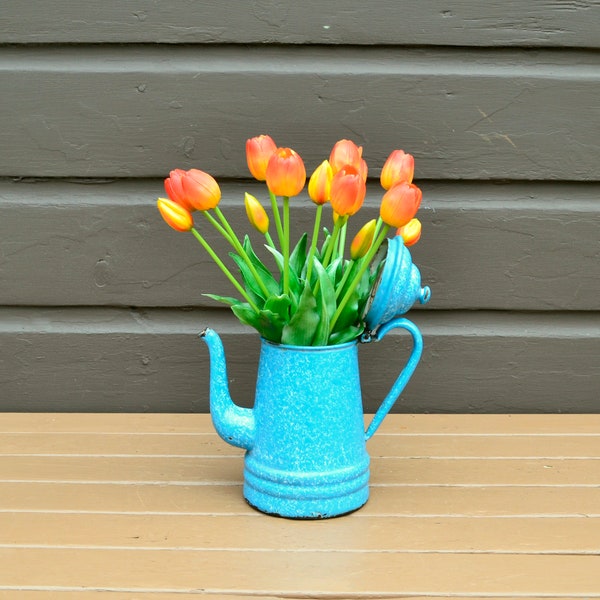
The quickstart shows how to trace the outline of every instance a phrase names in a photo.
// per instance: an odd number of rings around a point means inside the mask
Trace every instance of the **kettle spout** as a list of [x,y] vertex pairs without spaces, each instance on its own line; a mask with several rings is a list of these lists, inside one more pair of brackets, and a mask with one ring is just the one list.
[[207,328],[200,333],[200,338],[208,345],[210,357],[210,412],[215,429],[221,438],[232,445],[249,450],[253,445],[255,434],[255,421],[253,409],[238,407],[231,398],[229,391],[224,347],[220,338],[214,330]]

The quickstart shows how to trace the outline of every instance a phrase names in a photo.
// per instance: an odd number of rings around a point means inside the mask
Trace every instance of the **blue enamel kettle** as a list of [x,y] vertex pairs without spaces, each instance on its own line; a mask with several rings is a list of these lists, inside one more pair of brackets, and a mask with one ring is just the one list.
[[[262,512],[285,517],[310,519],[334,517],[354,511],[366,503],[369,496],[369,457],[365,443],[375,432],[407,384],[421,357],[423,345],[421,333],[414,323],[400,316],[409,310],[416,301],[424,303],[430,299],[430,288],[421,286],[421,276],[400,236],[389,240],[384,264],[365,316],[366,330],[360,339],[334,346],[308,347],[275,344],[262,338],[253,409],[241,408],[230,397],[223,344],[215,331],[207,328],[200,335],[210,351],[210,411],[216,431],[228,443],[246,450],[244,461],[244,496],[248,503]],[[412,349],[409,359],[365,431],[358,360],[358,344],[381,340],[390,330],[397,328],[407,330],[412,338]]]

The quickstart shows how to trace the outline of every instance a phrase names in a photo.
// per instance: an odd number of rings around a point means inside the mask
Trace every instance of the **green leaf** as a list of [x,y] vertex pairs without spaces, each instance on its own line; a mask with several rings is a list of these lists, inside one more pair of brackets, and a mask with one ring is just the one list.
[[328,246],[331,240],[331,233],[328,229],[324,227],[323,229],[324,239],[320,252],[320,257],[324,257]]
[[294,307],[297,308],[302,294],[304,290],[305,284],[304,280],[302,279],[291,269],[289,275],[289,285],[291,297]]
[[359,326],[361,319],[361,315],[359,312],[359,295],[355,290],[351,295],[347,303],[344,307],[337,320],[334,327],[334,332],[340,331],[350,326]]
[[343,276],[343,269],[345,261],[341,258],[336,258],[329,264],[326,270],[329,277],[335,288],[341,280]]
[[276,249],[271,247],[272,246],[265,245],[266,250],[270,252],[273,256],[280,272],[280,274],[283,270],[284,259],[282,254],[277,250]]
[[310,346],[319,323],[319,315],[317,309],[317,302],[309,286],[306,285],[300,299],[297,310],[293,315],[288,324],[284,326],[282,333],[282,343],[292,345],[297,345]]
[[371,294],[372,288],[372,284],[371,279],[368,273],[366,272],[361,279],[359,284],[356,289],[358,300],[357,312],[361,315],[363,314],[365,306]]
[[238,303],[231,307],[232,311],[241,323],[253,327],[264,338],[277,343],[281,342],[281,334],[286,322],[282,316],[270,310],[263,309],[258,314],[252,309],[248,303]]
[[230,306],[241,303],[239,299],[231,297],[225,296],[221,296],[213,294],[207,293],[203,293],[202,295],[218,302],[226,304]]
[[270,310],[263,309],[260,312],[257,329],[261,335],[261,336],[270,341],[278,343],[281,341],[282,330],[286,323],[286,321],[280,317],[280,315]]
[[307,243],[307,233],[304,233],[293,250],[290,255],[290,260],[289,264],[291,268],[299,278],[302,276],[303,271],[306,261],[307,255],[306,251]]
[[231,307],[232,311],[235,315],[242,323],[250,326],[260,331],[260,315],[253,310],[248,303],[239,303]]
[[320,318],[312,344],[315,346],[324,346],[328,343],[330,322],[336,309],[336,299],[335,290],[329,276],[319,261],[313,260],[313,269],[318,278],[319,284],[319,290],[317,296],[317,308]]
[[243,247],[251,262],[265,286],[270,294],[277,294],[279,291],[279,285],[268,268],[265,266],[255,253],[252,247],[249,237],[245,235]]
[[263,305],[266,298],[256,281],[246,262],[237,254],[231,251],[229,254],[237,266],[239,270],[244,283],[244,287],[253,302],[260,307]]
[[328,345],[333,345],[342,344],[351,341],[355,339],[363,333],[365,327],[351,326],[343,330],[331,334],[328,341]]
[[264,309],[266,311],[270,311],[275,314],[286,323],[290,320],[290,309],[292,305],[292,302],[289,296],[283,294],[281,295],[271,297],[265,302]]

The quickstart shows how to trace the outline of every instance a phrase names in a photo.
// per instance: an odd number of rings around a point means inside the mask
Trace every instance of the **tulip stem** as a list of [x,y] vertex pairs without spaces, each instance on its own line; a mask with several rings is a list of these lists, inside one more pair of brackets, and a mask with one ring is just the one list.
[[277,198],[269,189],[269,192],[271,203],[273,215],[279,240],[280,248],[283,249],[283,243],[284,235],[282,227],[281,219],[277,202]]
[[289,197],[285,196],[283,198],[283,243],[284,241],[283,250],[284,261],[283,278],[283,294],[289,294],[289,272],[290,250],[290,225],[289,202]]
[[216,219],[207,211],[202,211],[204,215],[209,221],[221,234],[231,245],[235,247],[233,240],[231,238],[230,234],[226,231],[224,227],[220,225]]
[[363,276],[370,264],[377,251],[383,242],[391,226],[384,224],[379,235],[376,240],[372,245],[364,259],[364,261],[359,269],[338,306],[330,322],[330,334],[331,334],[337,321],[351,297],[355,289],[359,284]]
[[345,268],[343,276],[341,280],[337,286],[336,293],[336,302],[339,297],[353,268],[357,261],[351,259]]
[[318,239],[323,206],[322,204],[317,205],[312,236],[311,245],[308,256],[307,261],[307,266],[306,281],[310,284],[310,280],[312,272],[312,265],[314,256],[316,251],[316,247]]
[[340,230],[339,238],[338,251],[337,257],[343,257],[345,248],[346,237],[347,227],[347,219],[342,226]]
[[347,221],[347,217],[338,216],[338,217],[334,224],[334,228],[330,239],[326,249],[325,255],[322,262],[323,267],[326,268],[329,264],[334,249],[337,245],[337,241],[340,229]]
[[[265,299],[269,297],[270,293],[262,280],[250,258],[247,254],[223,213],[217,206],[214,209],[222,223],[226,232],[224,236],[231,244],[247,265],[265,297]],[[214,218],[205,211],[204,212],[211,221],[222,233],[222,230]]]
[[248,303],[254,311],[258,314],[260,310],[248,295],[244,289],[214,251],[208,243],[199,233],[196,229],[192,227],[191,232],[201,244],[211,257],[234,286],[237,290]]
[[381,217],[382,216],[378,217],[376,224],[376,227],[374,233],[374,239],[376,239],[383,224],[383,221]]
[[275,246],[272,238],[268,231],[264,234],[268,246],[272,248],[273,249],[275,249]]

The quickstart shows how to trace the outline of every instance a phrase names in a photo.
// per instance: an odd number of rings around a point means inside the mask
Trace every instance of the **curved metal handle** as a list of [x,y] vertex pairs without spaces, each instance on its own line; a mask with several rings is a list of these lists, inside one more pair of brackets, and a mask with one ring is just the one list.
[[411,334],[413,341],[413,348],[410,356],[404,368],[396,380],[388,394],[376,412],[365,434],[365,440],[370,439],[376,431],[402,392],[415,370],[421,357],[423,348],[423,342],[421,333],[415,324],[405,318],[396,318],[380,326],[375,334],[369,339],[363,341],[380,341],[391,329],[398,328],[402,328],[407,330]]

